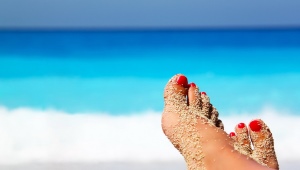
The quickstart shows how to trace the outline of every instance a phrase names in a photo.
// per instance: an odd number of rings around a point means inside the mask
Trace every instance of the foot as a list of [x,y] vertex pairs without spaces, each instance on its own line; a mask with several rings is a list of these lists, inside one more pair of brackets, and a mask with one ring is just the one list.
[[[230,133],[231,138],[235,140],[236,141],[235,146],[236,149],[245,155],[246,155],[252,158],[261,164],[269,167],[275,169],[279,169],[279,167],[274,148],[274,143],[271,131],[268,127],[262,120],[258,119],[250,122],[249,127],[249,131],[248,129],[244,123],[239,123],[235,128],[235,134],[234,132]],[[253,144],[252,145],[254,149],[251,148],[251,143]]]
[[268,169],[268,168],[259,164],[253,160],[242,154],[234,150],[234,140],[229,137],[227,133],[217,126],[222,127],[218,124],[219,120],[212,117],[217,117],[217,115],[213,116],[209,116],[207,106],[208,106],[199,91],[198,87],[192,84],[189,86],[186,76],[181,75],[176,75],[167,83],[164,93],[165,106],[162,117],[162,127],[165,134],[176,148],[178,149],[185,159],[189,170],[208,169],[246,169]]

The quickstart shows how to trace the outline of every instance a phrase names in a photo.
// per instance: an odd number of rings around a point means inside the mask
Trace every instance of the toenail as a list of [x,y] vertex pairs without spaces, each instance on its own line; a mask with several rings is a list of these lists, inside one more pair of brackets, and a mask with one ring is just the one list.
[[191,83],[190,82],[189,87],[196,87],[196,84],[195,83]]
[[233,132],[232,132],[228,135],[230,135],[230,137],[236,136],[237,135]]
[[206,95],[206,92],[201,92],[202,95]]
[[249,125],[251,130],[255,132],[259,132],[261,129],[261,124],[259,120],[254,120],[252,121],[251,121]]
[[186,77],[184,76],[179,76],[177,79],[177,84],[183,86],[184,87],[188,87],[188,81]]
[[238,128],[244,128],[245,126],[245,124],[243,123],[239,123],[238,126]]

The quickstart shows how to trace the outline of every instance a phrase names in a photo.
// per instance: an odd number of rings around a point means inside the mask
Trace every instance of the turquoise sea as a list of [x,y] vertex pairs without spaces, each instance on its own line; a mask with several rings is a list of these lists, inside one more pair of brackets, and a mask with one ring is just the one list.
[[44,109],[51,108],[66,111],[71,113],[88,111],[95,112],[106,112],[110,114],[125,114],[152,109],[158,111],[162,110],[163,104],[161,94],[166,81],[176,73],[186,74],[190,79],[199,85],[201,89],[208,92],[215,104],[226,113],[231,110],[251,110],[259,109],[266,104],[299,112],[300,106],[297,101],[300,101],[300,81],[299,77],[300,69],[300,30],[205,30],[177,31],[172,31],[4,31],[0,32],[0,90],[0,104],[9,108],[26,107]]
[[[56,162],[73,161],[77,162],[102,161],[124,161],[177,160],[181,158],[164,137],[160,129],[159,115],[163,108],[163,100],[162,95],[165,84],[174,74],[181,73],[185,74],[190,82],[194,82],[210,96],[212,102],[218,109],[229,133],[239,121],[248,121],[260,116],[269,123],[274,130],[275,142],[278,141],[277,150],[280,160],[300,160],[300,147],[292,147],[294,143],[300,142],[299,137],[291,136],[285,134],[291,124],[299,129],[300,111],[300,29],[216,29],[214,30],[56,30],[0,30],[0,135],[2,135],[0,145],[0,164],[11,164],[33,162]],[[292,155],[286,153],[290,148]]]

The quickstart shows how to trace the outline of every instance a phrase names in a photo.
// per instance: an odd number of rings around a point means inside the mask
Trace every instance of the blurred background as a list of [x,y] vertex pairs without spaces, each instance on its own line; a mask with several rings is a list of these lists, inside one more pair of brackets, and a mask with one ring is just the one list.
[[300,1],[294,0],[283,1],[277,0],[227,1],[177,0],[153,1],[79,0],[0,0],[0,169],[69,169],[103,169],[107,170],[126,169],[185,169],[183,158],[164,136],[160,126],[160,116],[163,109],[163,89],[169,78],[178,73],[186,74],[190,82],[194,82],[210,96],[212,102],[218,110],[228,133],[233,131],[235,125],[241,122],[247,123],[256,118],[262,118],[271,128],[275,141],[276,152],[282,169],[297,169],[300,165],[300,135],[300,68]]

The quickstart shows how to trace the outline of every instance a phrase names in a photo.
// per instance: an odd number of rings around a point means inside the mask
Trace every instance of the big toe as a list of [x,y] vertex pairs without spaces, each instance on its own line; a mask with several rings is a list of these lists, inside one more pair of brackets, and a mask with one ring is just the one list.
[[259,162],[259,163],[264,164],[270,168],[279,169],[279,167],[274,148],[274,141],[272,135],[272,134],[269,128],[262,120],[258,119],[251,121],[249,125],[250,133],[251,140],[254,147],[252,155],[252,158]]
[[165,88],[164,92],[164,96],[165,106],[171,105],[172,106],[181,105],[185,105],[187,104],[186,95],[187,97],[188,82],[187,77],[181,74],[177,74],[170,79]]
[[187,110],[188,109],[187,102],[187,98],[188,82],[187,78],[183,75],[181,74],[177,74],[170,79],[165,88],[164,93],[164,100],[165,104],[163,113],[162,118],[162,127],[164,132],[168,137],[168,131],[173,128],[169,128],[171,127],[178,123],[178,118],[179,114],[181,114],[183,110]]

